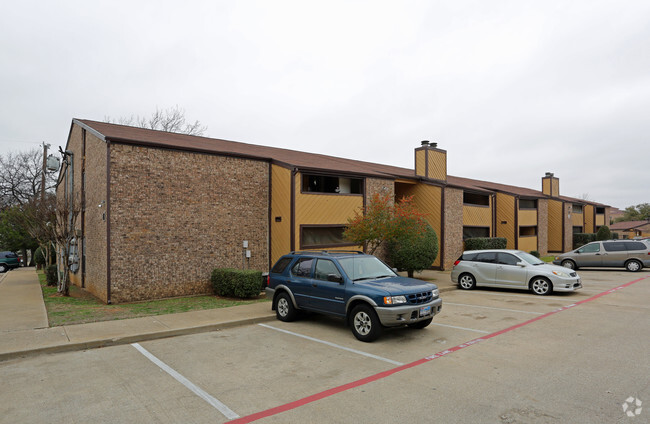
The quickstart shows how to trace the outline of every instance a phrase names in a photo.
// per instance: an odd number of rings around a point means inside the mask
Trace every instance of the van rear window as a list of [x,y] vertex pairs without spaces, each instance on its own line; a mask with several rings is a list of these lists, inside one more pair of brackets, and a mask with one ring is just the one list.
[[647,246],[641,242],[626,242],[624,243],[626,246],[627,250],[646,250],[647,248]]
[[606,251],[610,252],[614,252],[625,251],[626,249],[625,243],[609,242],[604,242],[603,245]]

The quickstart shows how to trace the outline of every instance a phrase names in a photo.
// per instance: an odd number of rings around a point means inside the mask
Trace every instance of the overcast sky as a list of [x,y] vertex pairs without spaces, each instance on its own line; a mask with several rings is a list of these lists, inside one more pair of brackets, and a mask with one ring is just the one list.
[[158,108],[183,107],[188,119],[207,125],[206,136],[414,168],[414,149],[427,139],[448,151],[448,174],[541,190],[541,177],[548,171],[560,178],[560,193],[622,208],[650,201],[650,0],[430,1],[216,1],[17,1],[1,0],[0,31],[0,153],[37,148],[41,142],[65,146],[72,118],[100,120],[136,115],[147,116]]

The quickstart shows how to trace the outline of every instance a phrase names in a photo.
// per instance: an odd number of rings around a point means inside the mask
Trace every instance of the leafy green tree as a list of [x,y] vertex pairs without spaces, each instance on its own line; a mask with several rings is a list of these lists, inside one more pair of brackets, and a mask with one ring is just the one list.
[[431,266],[437,257],[439,249],[439,244],[437,235],[435,231],[431,226],[427,224],[422,232],[414,233],[406,233],[388,242],[389,262],[400,271],[407,271],[409,277],[413,278],[414,272],[418,272]]
[[650,203],[644,203],[634,206],[630,206],[625,209],[623,217],[617,219],[616,222],[631,221],[635,221],[650,220]]
[[596,234],[596,240],[600,241],[604,240],[608,240],[612,239],[612,234],[608,226],[605,225],[600,227]]
[[425,229],[426,223],[424,215],[418,212],[412,203],[412,197],[403,197],[399,202],[395,203],[392,196],[375,194],[371,198],[367,206],[356,211],[354,217],[350,218],[344,234],[344,238],[364,247],[368,253],[372,254],[381,246],[392,240],[404,237],[412,237]]
[[23,212],[21,206],[12,206],[0,212],[0,250],[7,250],[15,252],[20,252],[27,261],[27,251],[36,249],[39,243],[33,238],[25,224],[23,217]]

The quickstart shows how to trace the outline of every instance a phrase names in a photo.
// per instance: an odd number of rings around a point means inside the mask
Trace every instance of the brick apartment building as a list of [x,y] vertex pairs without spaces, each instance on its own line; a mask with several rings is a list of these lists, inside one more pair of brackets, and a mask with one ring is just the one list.
[[593,232],[609,221],[608,206],[562,196],[559,192],[559,179],[549,173],[542,178],[542,191],[451,176],[447,175],[446,151],[429,142],[415,147],[415,169],[396,167],[297,151],[83,120],[73,119],[66,147],[72,165],[62,169],[60,177],[69,183],[59,185],[58,196],[77,195],[84,207],[77,221],[79,267],[71,280],[109,304],[212,292],[208,278],[215,267],[246,267],[265,271],[284,253],[297,249],[356,248],[342,239],[342,232],[349,218],[376,193],[394,196],[413,195],[415,204],[439,235],[441,252],[432,267],[449,269],[462,250],[464,238],[480,236],[506,237],[509,248],[538,251],[543,254],[569,250],[572,232]]

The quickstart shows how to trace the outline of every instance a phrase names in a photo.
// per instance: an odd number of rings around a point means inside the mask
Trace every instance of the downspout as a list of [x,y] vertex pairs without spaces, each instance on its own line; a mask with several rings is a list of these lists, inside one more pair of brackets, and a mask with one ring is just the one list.
[[298,168],[293,168],[291,175],[291,189],[290,222],[291,227],[290,232],[291,241],[290,239],[290,250],[295,252],[295,219],[296,197],[295,178],[298,173]]
[[109,140],[106,140],[106,213],[106,241],[107,267],[106,271],[107,285],[106,291],[107,295],[107,304],[111,304],[111,232],[111,224],[110,213],[111,209],[110,207],[111,201],[110,178],[110,149],[111,145]]
[[[81,169],[81,181],[80,185],[81,195],[81,243],[78,242],[77,247],[77,251],[81,253],[80,257],[81,279],[81,287],[85,289],[85,245],[86,247],[85,238],[85,211],[86,207],[85,188],[85,169],[86,147],[86,130],[82,128],[82,146]],[[79,248],[79,244],[81,244],[81,248]]]
[[519,196],[515,196],[515,226],[514,230],[515,244],[515,249],[519,250],[519,200],[520,200]]

